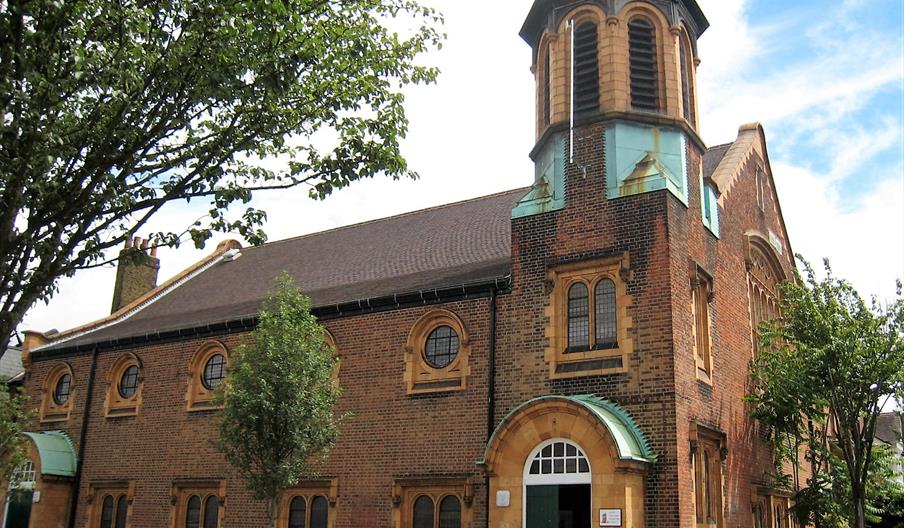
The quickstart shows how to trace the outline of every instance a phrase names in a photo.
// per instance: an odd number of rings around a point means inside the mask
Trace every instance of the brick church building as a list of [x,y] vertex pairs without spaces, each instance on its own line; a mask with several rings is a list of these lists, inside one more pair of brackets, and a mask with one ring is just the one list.
[[[156,262],[119,268],[111,316],[52,336],[31,331],[24,346],[25,389],[38,413],[31,438],[31,527],[141,528],[229,528],[265,526],[266,506],[251,499],[241,480],[211,444],[218,414],[210,394],[229,372],[230,354],[255,325],[255,314],[276,273],[286,269],[310,296],[339,361],[340,411],[353,413],[318,478],[285,490],[279,512],[279,527],[518,528],[611,526],[789,528],[788,492],[770,486],[771,457],[744,405],[756,323],[775,313],[776,284],[792,274],[793,258],[775,189],[762,126],[744,125],[733,143],[707,148],[698,132],[697,40],[709,25],[695,0],[535,0],[520,33],[531,47],[536,85],[535,175],[525,188],[255,247],[226,240],[207,258],[157,286]],[[147,249],[136,240],[125,251]],[[7,511],[27,509],[8,502]]]

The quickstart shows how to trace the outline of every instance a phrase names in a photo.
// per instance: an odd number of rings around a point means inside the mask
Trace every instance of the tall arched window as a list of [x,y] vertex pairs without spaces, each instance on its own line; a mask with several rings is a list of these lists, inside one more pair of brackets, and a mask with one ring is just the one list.
[[128,500],[126,496],[122,494],[117,501],[116,513],[116,517],[115,528],[126,528],[128,512]]
[[760,347],[758,330],[761,323],[774,319],[780,315],[779,304],[779,287],[785,276],[783,271],[773,250],[767,241],[758,236],[749,236],[748,241],[748,275],[747,273],[750,324],[754,355],[758,354]]
[[655,111],[660,110],[659,97],[658,66],[655,27],[649,20],[643,17],[635,17],[628,23],[631,97],[632,108],[644,110]]
[[599,76],[598,53],[598,32],[596,23],[587,21],[579,24],[574,31],[574,56],[573,60],[574,76],[574,108],[575,114],[579,115],[597,112],[599,108]]
[[443,498],[440,504],[439,523],[439,528],[461,528],[461,504],[458,498],[450,495]]
[[433,524],[434,520],[434,504],[432,499],[428,496],[425,495],[420,497],[415,501],[413,515],[413,528],[434,528]]
[[596,348],[611,348],[617,346],[617,323],[616,300],[616,290],[614,282],[609,279],[601,279],[596,286],[595,295],[595,343]]
[[290,506],[288,524],[288,528],[305,528],[306,512],[306,505],[304,497],[296,497],[291,500]]
[[327,528],[328,518],[328,501],[322,496],[317,496],[312,499],[311,506],[311,528]]
[[101,520],[100,524],[101,528],[112,528],[113,517],[114,509],[114,500],[112,496],[108,495],[103,499],[101,514]]
[[189,500],[186,507],[185,528],[200,528],[201,498],[194,494]]
[[219,501],[218,497],[214,495],[209,495],[205,501],[204,508],[204,521],[203,528],[218,528]]
[[542,88],[543,88],[541,109],[542,115],[542,121],[543,127],[549,126],[551,119],[551,89],[552,81],[551,77],[552,45],[547,45],[546,50],[546,54],[543,61]]
[[568,295],[568,352],[587,350],[589,347],[589,298],[587,286],[583,282],[578,282],[571,286]]
[[683,113],[684,117],[692,126],[696,127],[695,100],[693,84],[691,52],[686,37],[682,36],[679,40],[680,55],[681,77],[683,108]]

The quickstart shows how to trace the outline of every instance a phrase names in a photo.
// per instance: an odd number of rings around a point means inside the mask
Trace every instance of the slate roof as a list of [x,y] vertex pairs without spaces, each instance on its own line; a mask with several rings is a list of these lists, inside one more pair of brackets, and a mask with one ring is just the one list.
[[0,380],[6,381],[11,379],[23,372],[24,370],[21,359],[21,349],[12,345],[6,351],[0,359]]
[[[504,278],[511,273],[511,210],[530,189],[522,188],[474,199],[243,249],[239,258],[228,263],[217,257],[174,287],[164,288],[139,310],[78,330],[66,332],[57,340],[37,350],[67,349],[236,321],[254,317],[275,276],[284,270],[291,274],[304,292],[311,297],[314,307],[327,307],[344,303],[487,282]],[[728,144],[710,149],[704,156],[704,176],[710,176],[728,151]]]
[[726,144],[715,146],[706,151],[703,158],[703,167],[704,177],[709,178],[715,171],[729,150],[733,143],[726,143]]
[[291,274],[316,307],[399,294],[431,290],[504,278],[510,273],[510,210],[529,189],[522,188],[475,199],[243,249],[239,258],[230,262],[218,262],[157,299],[151,304],[127,319],[47,346],[43,350],[84,345],[133,336],[236,320],[254,316],[277,274],[284,270]]

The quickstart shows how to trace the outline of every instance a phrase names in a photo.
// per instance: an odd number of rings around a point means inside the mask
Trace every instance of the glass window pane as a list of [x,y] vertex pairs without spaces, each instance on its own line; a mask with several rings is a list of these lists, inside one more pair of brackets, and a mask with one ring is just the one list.
[[435,368],[444,368],[450,364],[458,355],[460,343],[458,334],[449,326],[440,326],[431,332],[425,344],[425,358],[429,365]]
[[542,461],[542,474],[551,474],[552,472],[552,460],[547,459]]
[[589,348],[589,302],[587,286],[582,283],[576,283],[569,289],[568,300],[568,350],[574,351]]
[[71,383],[71,377],[69,373],[61,375],[54,389],[53,399],[57,405],[64,405],[69,399]]
[[101,520],[100,524],[101,528],[112,528],[113,512],[114,500],[112,496],[108,495],[103,499],[101,515]]
[[548,458],[552,456],[552,445],[548,445],[543,448],[541,452],[543,457]]
[[554,473],[559,474],[564,473],[565,469],[564,468],[564,460],[562,459],[555,459],[554,462]]
[[616,293],[614,281],[607,279],[603,279],[597,284],[595,294],[595,329],[596,343],[597,347],[612,347],[616,345],[617,341],[617,326]]
[[565,445],[562,441],[557,443],[553,444],[554,452],[554,456],[556,457],[560,457],[564,456],[565,450]]
[[115,528],[125,528],[127,519],[128,509],[128,502],[126,496],[122,495],[124,496],[120,496],[117,502],[116,513],[116,517]]
[[328,520],[328,501],[322,496],[317,496],[312,499],[311,506],[311,528],[326,528]]
[[434,504],[432,499],[427,496],[420,496],[415,502],[413,510],[413,528],[434,528]]
[[201,498],[195,495],[191,496],[187,504],[186,511],[185,528],[200,528],[200,520]]
[[202,381],[205,388],[212,390],[219,386],[225,379],[226,375],[226,362],[225,357],[221,354],[215,354],[209,359],[205,365],[202,377]]
[[288,528],[305,528],[306,508],[306,503],[304,497],[296,497],[291,500],[289,515]]
[[529,473],[532,474],[539,474],[540,472],[540,464],[538,460],[534,460],[531,465],[531,467]]
[[119,383],[119,393],[122,398],[131,398],[137,391],[139,374],[139,368],[135,365],[130,366],[124,371]]
[[566,452],[567,456],[576,456],[577,454],[577,447],[571,444],[567,444],[566,447]]
[[211,495],[205,500],[204,509],[204,523],[203,528],[218,528],[219,500],[217,496]]
[[566,473],[577,473],[577,460],[575,459],[567,459],[566,462]]
[[441,501],[440,505],[439,528],[461,528],[461,505],[459,499],[454,496],[447,496]]
[[582,473],[588,473],[590,472],[588,463],[586,459],[582,458],[578,460],[579,466],[579,472]]

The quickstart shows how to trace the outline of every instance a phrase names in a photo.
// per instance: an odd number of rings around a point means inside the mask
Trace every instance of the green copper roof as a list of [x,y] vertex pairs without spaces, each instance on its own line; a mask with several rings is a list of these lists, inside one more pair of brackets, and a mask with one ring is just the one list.
[[38,451],[40,459],[41,474],[68,477],[74,477],[76,472],[76,455],[70,440],[63,431],[48,431],[39,433],[30,432],[23,433],[32,440]]
[[[602,398],[592,395],[564,396],[550,395],[540,397],[527,401],[510,412],[500,423],[489,442],[487,448],[492,444],[499,430],[515,415],[523,409],[536,403],[548,400],[564,400],[582,406],[596,416],[610,433],[615,442],[622,460],[631,460],[652,463],[656,461],[657,456],[652,450],[646,438],[629,414],[617,405]],[[484,460],[488,459],[485,454]]]

